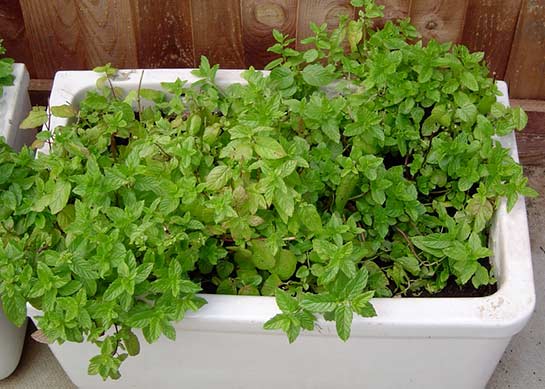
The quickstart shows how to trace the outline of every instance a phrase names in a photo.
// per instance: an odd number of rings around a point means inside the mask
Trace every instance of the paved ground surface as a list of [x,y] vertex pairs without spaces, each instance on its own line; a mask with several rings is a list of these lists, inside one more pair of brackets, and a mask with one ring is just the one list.
[[532,187],[540,192],[540,198],[527,200],[527,207],[529,222],[537,300],[535,312],[531,320],[525,329],[513,338],[486,389],[545,389],[545,166],[525,168]]
[[[528,326],[519,334],[513,338],[486,389],[545,389],[545,234],[545,167],[527,167],[526,173],[530,180],[531,185],[540,192],[540,198],[527,201],[535,279],[536,283],[537,302],[535,312]],[[46,388],[65,389],[71,389],[75,388],[53,356],[46,345],[39,344],[27,337],[22,359],[18,368],[11,376],[0,382],[0,389],[42,389]]]

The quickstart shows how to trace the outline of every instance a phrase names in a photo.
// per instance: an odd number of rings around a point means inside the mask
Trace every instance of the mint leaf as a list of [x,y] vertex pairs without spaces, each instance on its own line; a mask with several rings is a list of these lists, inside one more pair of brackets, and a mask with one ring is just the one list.
[[23,325],[26,319],[26,300],[20,293],[15,293],[11,296],[4,294],[1,295],[3,309],[8,319],[17,326],[20,327]]
[[460,80],[462,85],[471,90],[472,91],[478,91],[479,87],[477,81],[475,77],[471,72],[467,71],[462,73]]
[[333,311],[337,307],[337,302],[335,297],[327,294],[307,294],[301,302],[301,307],[310,311],[310,312],[323,313]]
[[305,67],[302,72],[302,75],[305,82],[310,85],[319,87],[327,85],[331,83],[335,79],[334,68],[329,66],[325,67],[319,64],[312,64]]
[[206,179],[206,185],[209,190],[217,191],[224,187],[231,178],[231,171],[229,167],[225,165],[221,165],[213,168],[207,176]]
[[337,333],[340,339],[346,342],[350,336],[351,328],[353,317],[352,309],[348,306],[344,305],[338,305],[335,311],[335,317],[336,327]]
[[254,150],[257,154],[263,158],[268,159],[279,159],[284,157],[287,155],[282,146],[277,141],[272,138],[263,136],[258,136],[255,140]]
[[70,118],[75,117],[77,113],[75,109],[70,105],[64,105],[58,106],[54,106],[50,108],[51,112],[52,115],[57,117],[66,118]]
[[45,112],[45,107],[33,107],[26,118],[22,121],[19,127],[22,129],[31,129],[35,128],[40,127],[46,123],[47,123],[49,117],[46,111]]
[[283,312],[288,313],[295,313],[299,308],[299,304],[295,298],[291,297],[289,293],[284,291],[281,289],[277,289],[275,293],[276,301],[278,306]]
[[66,206],[70,196],[71,190],[71,184],[60,180],[55,183],[55,187],[52,196],[52,200],[49,204],[50,209],[53,214],[57,214]]

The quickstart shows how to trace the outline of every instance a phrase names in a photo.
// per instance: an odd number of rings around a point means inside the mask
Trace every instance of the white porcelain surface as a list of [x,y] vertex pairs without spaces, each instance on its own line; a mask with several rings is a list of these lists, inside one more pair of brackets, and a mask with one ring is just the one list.
[[[493,261],[498,272],[498,291],[490,296],[479,298],[380,298],[372,300],[379,316],[372,318],[354,318],[351,339],[346,343],[338,340],[333,323],[320,321],[319,330],[304,333],[290,346],[284,334],[262,330],[263,323],[279,311],[272,297],[204,295],[209,303],[198,312],[189,315],[177,326],[177,341],[173,342],[163,339],[152,345],[143,344],[141,356],[127,359],[121,371],[123,376],[120,381],[103,383],[99,377],[86,375],[88,359],[96,353],[94,346],[82,344],[51,345],[51,349],[73,382],[81,388],[105,387],[130,388],[257,388],[355,388],[476,389],[484,387],[512,336],[522,329],[533,312],[535,297],[527,219],[524,199],[520,198],[513,210],[507,214],[504,202],[497,212],[490,240],[494,253]],[[56,76],[51,97],[51,106],[80,101],[86,91],[94,87],[97,75],[91,72],[59,72]],[[141,86],[148,88],[158,88],[161,81],[174,81],[177,77],[191,81],[197,79],[186,69],[145,70]],[[138,88],[141,70],[127,70],[113,83],[127,90]],[[238,70],[218,71],[218,83],[224,85],[241,81]],[[501,140],[518,159],[515,139],[512,135]],[[508,105],[506,83],[498,82],[504,95],[498,99]],[[53,127],[66,124],[65,119],[53,119]],[[29,316],[34,317],[40,313],[29,306]]]
[[28,93],[29,75],[24,64],[18,63],[13,64],[14,84],[3,89],[4,93],[0,98],[0,136],[3,136],[7,143],[18,151],[24,144],[29,145],[34,141],[36,131],[32,130],[19,130],[19,126],[22,120],[28,115],[31,105]]
[[[12,86],[4,87],[2,96],[0,96],[0,136],[3,136],[7,143],[16,149],[20,149],[24,143],[30,144],[34,138],[35,131],[28,131],[25,133],[18,131],[19,124],[26,116],[30,109],[30,102],[27,89],[28,89],[29,77],[24,64],[14,64],[14,72],[15,80]],[[26,323],[20,328],[14,326],[5,316],[0,303],[0,380],[10,375],[16,367],[19,361],[23,346],[26,327]]]

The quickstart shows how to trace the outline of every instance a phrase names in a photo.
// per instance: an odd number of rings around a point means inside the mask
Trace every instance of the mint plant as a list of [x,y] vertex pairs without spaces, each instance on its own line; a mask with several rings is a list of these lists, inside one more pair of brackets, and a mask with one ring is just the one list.
[[0,98],[3,94],[3,89],[5,86],[9,86],[13,85],[14,76],[13,75],[13,66],[14,60],[11,58],[3,57],[6,52],[5,48],[4,48],[2,43],[2,39],[0,39],[0,55],[3,58],[0,58]]
[[360,8],[358,20],[341,19],[338,27],[329,33],[326,26],[311,25],[314,35],[302,41],[312,48],[300,52],[289,47],[293,40],[275,30],[276,44],[269,49],[280,56],[269,64],[269,75],[251,68],[241,73],[246,82],[221,89],[215,84],[218,66],[211,66],[204,56],[194,74],[201,79],[191,85],[182,80],[162,84],[163,91],[142,88],[126,92],[112,86],[116,70],[110,65],[94,69],[103,75],[78,106],[51,107],[51,114],[71,119],[66,127],[48,128],[49,113],[36,107],[21,127],[46,126],[35,146],[50,144],[50,154],[40,154],[34,162],[3,149],[9,169],[2,168],[2,226],[18,239],[4,239],[0,252],[0,292],[9,317],[19,323],[25,315],[25,301],[42,310],[38,325],[48,341],[87,341],[96,344],[101,352],[90,360],[89,373],[117,379],[121,362],[141,349],[134,330],[141,330],[146,341],[153,342],[163,335],[173,340],[177,336],[172,324],[207,302],[198,292],[274,296],[281,312],[264,324],[265,329],[282,329],[292,343],[303,330],[312,331],[319,317],[334,321],[340,338],[347,341],[354,316],[375,317],[371,298],[438,293],[450,282],[477,287],[495,283],[494,275],[486,265],[491,252],[487,246],[487,232],[492,215],[504,197],[510,210],[520,195],[533,196],[520,167],[495,138],[525,127],[527,118],[521,108],[507,108],[496,102],[498,88],[488,76],[482,53],[471,53],[463,46],[432,42],[424,47],[410,22],[386,23],[383,29],[373,30],[374,19],[382,16],[382,8],[370,0],[352,2]]

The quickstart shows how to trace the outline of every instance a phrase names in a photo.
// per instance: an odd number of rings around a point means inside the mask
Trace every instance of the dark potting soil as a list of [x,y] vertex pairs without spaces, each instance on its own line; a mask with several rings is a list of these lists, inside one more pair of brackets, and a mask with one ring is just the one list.
[[460,298],[477,297],[483,297],[488,296],[494,294],[497,290],[497,284],[482,286],[476,289],[469,281],[465,286],[460,286],[455,283],[454,280],[449,280],[446,287],[440,292],[435,294],[432,294],[424,290],[417,295],[409,295],[405,297],[435,298],[456,297]]
[[[424,290],[420,291],[417,295],[408,295],[405,297],[428,297],[426,298],[457,297],[461,298],[468,297],[485,297],[493,294],[498,290],[497,286],[497,282],[493,284],[480,286],[479,288],[474,288],[470,280],[465,286],[461,286],[456,283],[453,277],[450,277],[445,288],[438,293],[432,294]],[[481,265],[485,267],[490,272],[491,268],[490,259],[481,260]]]

